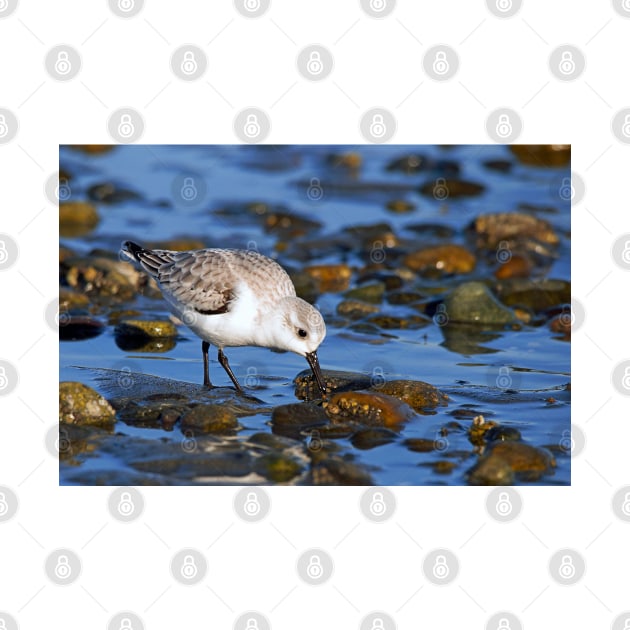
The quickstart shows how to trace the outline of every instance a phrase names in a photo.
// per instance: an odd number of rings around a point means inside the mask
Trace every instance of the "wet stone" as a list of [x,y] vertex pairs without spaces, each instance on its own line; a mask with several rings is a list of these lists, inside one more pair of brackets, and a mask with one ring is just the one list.
[[134,297],[139,287],[141,275],[131,264],[102,257],[88,257],[84,258],[71,258],[64,261],[60,267],[60,272],[68,286],[90,296],[95,296],[128,300]]
[[379,393],[395,397],[408,405],[417,412],[421,413],[427,409],[432,409],[438,406],[447,406],[449,397],[434,386],[426,382],[411,380],[392,380],[371,388]]
[[206,433],[232,433],[238,428],[238,422],[235,414],[224,406],[211,404],[205,404],[196,406],[184,414],[181,419],[181,428],[183,432],[189,430],[193,432]]
[[97,319],[88,315],[75,314],[74,312],[66,313],[61,314],[59,318],[59,339],[62,341],[76,341],[90,339],[99,335],[104,331],[105,325]]
[[520,442],[508,441],[492,443],[489,447],[489,456],[500,457],[506,460],[515,472],[539,472],[543,473],[556,466],[555,460],[551,453],[545,449]]
[[393,291],[388,293],[386,297],[387,302],[392,305],[403,305],[412,304],[421,301],[425,296],[420,293],[413,291],[408,291],[400,290],[398,291]]
[[327,155],[325,159],[325,163],[332,168],[344,168],[352,170],[355,170],[360,168],[362,164],[362,158],[359,153],[349,152],[348,153],[332,154]]
[[427,240],[431,240],[440,239],[440,240],[451,239],[455,236],[456,232],[454,229],[449,226],[435,223],[420,223],[416,224],[410,224],[405,226],[405,229],[413,232],[419,236]]
[[494,160],[488,160],[482,163],[487,169],[502,173],[510,173],[513,167],[513,163],[507,160],[496,159]]
[[497,300],[483,283],[477,282],[466,282],[457,287],[444,299],[444,304],[449,321],[457,322],[485,324],[507,324],[516,322],[513,312]]
[[[323,379],[328,393],[339,391],[344,391],[367,388],[371,386],[371,377],[364,374],[346,371],[326,370],[322,370]],[[295,396],[300,400],[317,398],[320,394],[316,382],[310,369],[306,369],[299,373],[294,379],[295,389]]]
[[537,167],[560,167],[569,165],[571,160],[571,145],[511,145],[508,147],[521,163]]
[[271,424],[275,427],[288,427],[300,429],[327,424],[329,421],[327,415],[320,405],[313,403],[292,403],[290,404],[277,406],[273,410],[271,418]]
[[90,387],[78,382],[60,382],[59,387],[59,423],[86,425],[106,426],[115,424],[115,411],[108,401]]
[[332,395],[325,408],[327,414],[333,422],[339,421],[344,422],[351,421],[371,426],[397,427],[416,416],[412,408],[398,399],[379,392],[363,391],[352,391],[350,392],[339,392]]
[[[89,298],[85,295],[69,289],[61,288],[59,290],[59,306],[60,318],[63,319],[63,311],[68,311],[72,309],[87,307],[89,304]],[[59,324],[62,324],[61,320]]]
[[132,337],[143,341],[149,338],[168,338],[177,336],[177,329],[173,323],[167,320],[145,320],[127,319],[119,323],[115,328],[115,335],[123,337]]
[[93,201],[108,204],[116,204],[128,201],[136,200],[140,198],[139,193],[130,189],[125,188],[112,182],[101,183],[96,184],[88,188],[87,193],[89,198]]
[[347,233],[353,238],[358,240],[360,244],[369,251],[373,248],[375,243],[380,243],[381,248],[390,248],[398,246],[398,240],[390,225],[386,223],[379,223],[367,225],[356,225],[343,229]]
[[338,315],[352,319],[360,319],[371,314],[378,313],[380,309],[377,305],[364,302],[359,300],[351,299],[346,299],[339,303],[336,310]]
[[536,312],[542,311],[552,307],[569,303],[571,299],[571,284],[565,280],[547,279],[537,281],[516,278],[500,282],[497,287],[498,294],[502,301],[509,306],[516,305],[526,307]]
[[298,440],[266,432],[260,432],[250,435],[247,439],[247,443],[261,448],[273,450],[282,450],[293,447],[302,443],[302,440]]
[[404,214],[409,213],[415,210],[416,206],[412,203],[402,199],[396,199],[389,201],[386,205],[386,209],[393,213],[398,214]]
[[507,261],[499,266],[495,273],[495,278],[502,280],[512,278],[526,278],[530,276],[532,271],[533,266],[532,263],[528,257],[523,255],[514,255]]
[[513,485],[515,478],[514,472],[508,463],[503,459],[499,457],[483,457],[468,471],[467,476],[468,483],[471,485],[491,486]]
[[467,196],[476,196],[481,194],[486,189],[483,185],[473,182],[456,179],[443,179],[442,181],[432,180],[420,187],[421,194],[428,196],[439,196],[441,191],[443,190],[448,199]]
[[497,427],[497,423],[491,420],[486,420],[483,415],[476,415],[473,419],[470,428],[468,432],[470,441],[477,446],[482,445],[486,440],[486,436],[487,432]]
[[478,248],[496,249],[500,245],[504,243],[509,249],[514,249],[514,243],[530,239],[550,245],[555,245],[559,244],[559,238],[554,229],[548,221],[536,217],[530,214],[519,212],[505,212],[480,215],[469,225],[468,229],[473,235]]
[[559,314],[549,321],[549,327],[552,332],[560,334],[560,339],[567,341],[571,340],[571,318],[564,314]]
[[423,453],[430,452],[437,450],[436,445],[436,441],[432,439],[418,438],[408,438],[401,443],[409,450],[413,452]]
[[357,432],[352,435],[351,442],[354,447],[363,450],[367,450],[390,443],[398,439],[399,435],[395,432],[385,428],[376,427],[357,431]]
[[492,443],[488,450],[468,472],[468,481],[473,485],[511,485],[516,478],[525,481],[535,481],[548,472],[556,465],[555,459],[549,451],[520,442],[506,441]]
[[349,290],[344,293],[344,298],[355,300],[359,300],[373,304],[378,304],[382,302],[383,297],[385,290],[385,283],[381,282],[374,283],[366,284]]
[[270,453],[260,457],[255,461],[254,470],[267,479],[276,483],[280,483],[289,482],[301,473],[303,468],[302,464],[293,457],[284,453]]
[[448,175],[457,175],[460,169],[459,164],[451,160],[435,159],[424,155],[416,154],[410,154],[393,160],[388,163],[386,167],[386,171],[393,172],[398,171],[409,175],[421,172],[432,171],[437,171],[441,174]]
[[442,245],[425,248],[407,255],[404,259],[405,266],[417,272],[421,273],[429,271],[437,271],[444,274],[463,273],[468,273],[475,269],[476,261],[475,256],[465,248],[461,246],[452,244],[450,245]]
[[429,318],[419,315],[399,316],[384,314],[369,316],[366,320],[367,323],[375,325],[382,329],[389,330],[403,329],[414,330],[422,328],[431,324],[431,320]]
[[486,432],[485,437],[486,442],[505,441],[520,441],[522,438],[521,432],[516,428],[503,425],[498,425],[491,428]]
[[96,208],[92,204],[78,201],[74,202],[62,202],[59,206],[59,230],[61,236],[70,237],[75,237],[84,235],[90,232],[98,223],[100,219]]
[[352,462],[341,459],[337,457],[331,457],[313,466],[307,476],[306,483],[310,485],[336,486],[343,485],[373,485],[372,477],[366,469]]
[[344,264],[336,265],[314,265],[303,269],[315,282],[319,292],[338,292],[346,290],[348,288],[352,272],[349,266]]
[[104,145],[94,144],[86,144],[82,145],[69,145],[71,149],[89,155],[100,155],[108,153],[116,148],[116,145],[112,145],[108,144]]

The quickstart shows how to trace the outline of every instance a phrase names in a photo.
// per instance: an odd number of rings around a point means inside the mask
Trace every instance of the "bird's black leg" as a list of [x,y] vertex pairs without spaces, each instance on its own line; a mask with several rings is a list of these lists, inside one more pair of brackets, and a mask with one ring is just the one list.
[[209,348],[210,344],[206,341],[202,341],[202,349],[204,372],[204,386],[208,387],[212,387],[209,376],[208,353]]
[[236,389],[239,393],[243,393],[243,391],[235,376],[232,371],[227,358],[223,352],[221,348],[219,348],[218,353],[218,360],[219,362],[225,370],[232,381]]

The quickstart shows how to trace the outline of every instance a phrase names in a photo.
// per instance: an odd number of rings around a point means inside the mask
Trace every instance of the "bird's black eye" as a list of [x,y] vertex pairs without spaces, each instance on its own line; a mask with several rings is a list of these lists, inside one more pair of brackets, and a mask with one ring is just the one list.
[[303,329],[298,329],[297,333],[299,337],[304,338],[306,338],[308,335],[307,331],[306,331]]

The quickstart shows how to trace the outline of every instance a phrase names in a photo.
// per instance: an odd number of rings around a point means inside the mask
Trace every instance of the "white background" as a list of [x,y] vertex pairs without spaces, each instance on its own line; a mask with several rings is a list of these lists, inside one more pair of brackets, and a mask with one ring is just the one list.
[[[629,149],[610,131],[613,115],[630,104],[627,64],[630,57],[630,19],[617,15],[611,2],[527,1],[509,20],[496,17],[481,0],[399,1],[393,13],[379,21],[363,13],[359,2],[274,0],[265,16],[247,20],[228,2],[148,2],[137,16],[125,20],[114,15],[105,1],[20,1],[15,12],[0,20],[0,105],[19,117],[19,132],[9,144],[0,144],[0,230],[19,244],[19,260],[0,275],[2,290],[0,357],[18,368],[19,386],[0,400],[0,484],[14,489],[20,504],[15,518],[0,524],[0,608],[18,620],[20,628],[103,628],[119,610],[134,610],[149,628],[230,628],[242,611],[260,610],[276,629],[359,628],[361,619],[374,609],[388,612],[401,628],[483,628],[495,611],[512,611],[526,628],[607,627],[629,606],[630,525],[615,516],[611,504],[614,492],[630,482],[628,402],[611,385],[611,370],[630,355],[627,347],[628,277],[611,257],[612,242],[628,230]],[[58,338],[43,319],[46,306],[57,296],[58,210],[44,195],[44,183],[58,168],[58,143],[111,143],[106,124],[111,111],[124,106],[136,108],[146,121],[142,143],[234,143],[233,118],[247,106],[261,107],[271,117],[270,143],[361,143],[360,114],[377,105],[392,111],[397,121],[396,143],[488,143],[485,120],[494,108],[511,107],[525,123],[519,143],[570,142],[573,146],[572,168],[586,183],[586,195],[572,210],[573,294],[587,310],[585,324],[573,334],[573,422],[586,434],[586,447],[573,459],[572,488],[519,488],[524,508],[517,520],[502,525],[488,516],[485,488],[395,488],[397,512],[383,524],[370,523],[358,509],[362,488],[270,488],[271,512],[260,524],[243,523],[233,510],[234,488],[140,488],[146,506],[140,519],[126,525],[111,518],[106,505],[112,488],[58,488],[58,462],[44,447],[45,432],[56,423]],[[294,568],[300,552],[311,546],[328,550],[335,561],[335,573],[327,584],[313,588],[300,581]],[[199,585],[186,587],[172,580],[169,561],[183,547],[199,548],[208,560],[208,575]],[[451,549],[459,557],[460,575],[447,587],[434,586],[422,575],[422,557],[437,546]],[[455,47],[461,63],[457,75],[447,82],[433,82],[422,70],[422,51],[439,42]],[[84,566],[78,581],[64,588],[51,583],[43,569],[47,555],[60,546],[76,550]],[[308,82],[297,73],[296,54],[309,43],[324,44],[336,62],[332,74],[321,82]],[[185,42],[205,49],[209,65],[203,79],[184,83],[170,71],[170,54]],[[576,585],[561,586],[549,576],[548,558],[563,546],[577,550],[586,560],[586,574]],[[45,71],[44,58],[49,48],[64,42],[81,53],[82,71],[70,82],[55,82]],[[547,63],[556,45],[576,45],[586,57],[585,72],[573,82],[557,81]]]

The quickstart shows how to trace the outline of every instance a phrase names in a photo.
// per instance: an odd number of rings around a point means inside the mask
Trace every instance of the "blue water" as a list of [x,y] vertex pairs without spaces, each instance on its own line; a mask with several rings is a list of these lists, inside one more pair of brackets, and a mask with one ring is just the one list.
[[[184,237],[201,239],[207,246],[253,247],[296,269],[303,263],[276,254],[277,234],[266,234],[257,223],[245,217],[219,216],[213,211],[239,203],[264,202],[321,222],[320,236],[333,235],[350,226],[386,222],[400,238],[414,240],[418,236],[406,226],[426,222],[450,226],[457,231],[452,241],[464,243],[463,228],[480,213],[516,210],[521,203],[548,209],[541,214],[563,238],[556,259],[546,277],[570,280],[570,206],[558,198],[557,190],[563,178],[570,177],[569,169],[545,169],[519,165],[508,149],[501,146],[409,147],[389,146],[331,147],[327,146],[273,147],[121,146],[104,155],[90,156],[62,146],[59,163],[72,173],[72,199],[84,199],[90,185],[111,181],[139,192],[142,198],[113,205],[97,204],[102,221],[87,237],[61,239],[61,243],[82,254],[96,247],[116,251],[123,240],[146,242]],[[382,371],[385,377],[423,380],[449,390],[452,401],[436,415],[424,417],[405,426],[402,437],[433,437],[459,405],[474,403],[480,413],[520,428],[526,440],[537,445],[556,444],[570,425],[569,404],[548,405],[536,400],[507,404],[473,400],[461,385],[488,387],[500,366],[508,366],[517,390],[535,390],[562,386],[570,381],[570,343],[555,339],[546,326],[502,333],[482,344],[488,352],[463,356],[446,348],[441,328],[433,324],[419,330],[387,330],[389,338],[363,335],[329,324],[327,337],[319,351],[321,367],[370,373]],[[163,354],[127,353],[116,347],[112,326],[108,326],[104,334],[91,340],[60,343],[60,378],[95,384],[89,372],[78,372],[74,366],[123,369],[192,382],[202,382],[200,341],[183,326],[175,348]],[[233,348],[227,353],[236,376],[262,386],[255,395],[272,405],[295,402],[292,379],[308,365],[300,356],[254,348]],[[389,160],[414,152],[460,162],[460,178],[481,183],[487,188],[483,195],[438,201],[418,193],[421,184],[435,180],[435,175],[409,175],[384,170]],[[461,472],[441,476],[418,463],[432,460],[431,455],[411,453],[396,443],[355,453],[360,461],[380,468],[374,475],[377,484],[464,483]],[[348,151],[360,153],[363,165],[356,173],[326,165],[325,156]],[[140,297],[132,306],[161,318],[169,316],[163,301]],[[324,294],[317,303],[325,318],[331,321],[341,294]],[[570,483],[569,459],[560,457],[555,475],[542,483]],[[130,435],[179,438],[158,429],[133,429],[118,423],[117,430]],[[418,207],[409,214],[394,214],[384,207],[392,199],[406,199]],[[326,185],[330,182],[351,187],[368,183],[401,187],[395,191],[340,189]],[[482,163],[492,158],[515,162],[509,174],[489,170]],[[268,415],[244,419],[249,432],[268,429]],[[229,385],[228,377],[213,359],[210,370],[214,384]],[[321,185],[324,197],[313,202],[307,195],[308,185]],[[453,449],[472,450],[465,436],[452,436]],[[182,199],[181,190],[192,181],[196,195],[193,201]],[[350,251],[342,259],[352,265],[365,264],[365,259]],[[339,262],[342,255],[328,256],[311,262]],[[104,459],[83,466],[111,464]]]

